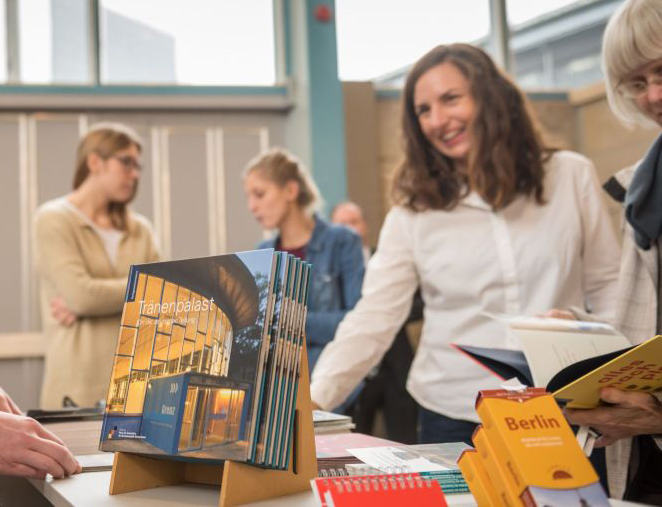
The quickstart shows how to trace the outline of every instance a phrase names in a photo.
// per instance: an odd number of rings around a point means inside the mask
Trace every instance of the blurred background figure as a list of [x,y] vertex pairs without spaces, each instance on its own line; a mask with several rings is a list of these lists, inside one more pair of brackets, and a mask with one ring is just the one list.
[[338,204],[333,207],[331,214],[331,222],[335,224],[342,224],[352,229],[361,237],[362,243],[362,248],[366,265],[372,253],[372,250],[368,243],[368,227],[364,217],[363,210],[355,202],[347,201]]
[[128,205],[135,197],[141,172],[142,141],[133,130],[122,124],[106,123],[93,126],[78,144],[72,193],[45,203],[38,210],[35,219],[36,257],[41,286],[41,314],[47,346],[41,401],[42,408],[55,409],[63,406],[63,402],[90,407],[106,397],[125,294],[129,269],[132,264],[157,261],[158,255],[150,224],[145,218],[129,210]]
[[348,228],[330,224],[319,216],[318,211],[321,201],[316,184],[304,166],[291,154],[280,148],[274,148],[249,162],[244,173],[244,186],[249,210],[264,229],[275,233],[272,238],[262,242],[257,248],[272,248],[290,253],[313,264],[309,294],[306,333],[309,367],[311,372],[323,348],[333,337],[338,324],[359,298],[364,274],[364,263],[360,237]]

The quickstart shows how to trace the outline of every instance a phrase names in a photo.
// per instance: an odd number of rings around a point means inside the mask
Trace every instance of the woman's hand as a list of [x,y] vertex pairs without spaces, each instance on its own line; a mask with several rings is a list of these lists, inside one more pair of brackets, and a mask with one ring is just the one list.
[[63,299],[59,296],[55,296],[57,297],[52,298],[50,302],[51,316],[56,320],[62,325],[66,327],[70,327],[77,319],[77,315],[72,312],[67,306]]
[[7,393],[0,387],[0,412],[4,412],[16,415],[23,415],[19,408]]
[[50,474],[55,478],[62,478],[81,471],[80,465],[60,439],[33,419],[23,416],[5,413],[0,413],[0,439],[2,443],[0,450],[0,474],[7,475],[44,479],[46,474]]
[[577,320],[575,314],[568,310],[552,309],[540,315],[541,317],[546,318],[551,318],[571,320]]

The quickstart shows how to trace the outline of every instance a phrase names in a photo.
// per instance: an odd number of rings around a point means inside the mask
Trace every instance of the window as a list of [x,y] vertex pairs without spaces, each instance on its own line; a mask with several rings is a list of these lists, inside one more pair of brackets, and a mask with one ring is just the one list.
[[[18,14],[7,21],[18,33],[15,43],[19,55],[17,79],[19,84],[110,85],[274,85],[276,80],[274,17],[273,0],[110,0],[16,0]],[[8,63],[6,0],[0,0],[0,82],[7,82]]]
[[546,15],[552,12],[577,3],[577,0],[547,0],[544,2],[533,2],[530,0],[507,0],[507,6],[508,20],[511,27],[530,21],[535,18]]
[[0,0],[0,83],[3,83],[7,81],[7,45],[6,16],[6,0]]
[[600,65],[602,36],[609,17],[618,5],[618,1],[606,2],[579,2],[575,0],[550,0],[546,2],[532,2],[528,0],[509,0],[507,8],[510,27],[510,44],[517,82],[523,87],[529,89],[570,89],[583,87],[602,79]]
[[336,0],[339,77],[343,80],[368,80],[381,77],[410,65],[426,52],[438,44],[456,42],[470,42],[485,36],[489,28],[489,12],[487,0],[465,0],[451,4],[437,0],[409,0],[405,2],[385,2],[381,0]]
[[89,63],[90,57],[89,2],[78,0],[18,0],[18,9],[19,81],[26,84],[89,84],[93,82],[92,68]]
[[100,0],[100,60],[102,84],[236,85],[275,85],[275,51],[272,0],[188,0],[184,2],[176,0]]

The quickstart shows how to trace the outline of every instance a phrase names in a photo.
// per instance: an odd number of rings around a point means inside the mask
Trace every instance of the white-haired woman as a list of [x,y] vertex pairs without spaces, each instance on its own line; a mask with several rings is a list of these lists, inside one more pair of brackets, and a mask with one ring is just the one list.
[[[662,137],[660,135],[640,162],[617,173],[605,186],[609,194],[624,205],[623,249],[616,323],[620,330],[636,344],[662,332],[662,284],[660,280],[662,243]],[[648,504],[662,505],[662,441],[653,436],[662,434],[662,406],[656,397],[651,394],[604,389],[601,398],[613,405],[585,411],[567,411],[571,422],[590,425],[603,433],[597,445],[606,445],[610,495],[615,498],[625,498]],[[624,123],[662,127],[662,0],[627,0],[610,19],[603,39],[603,63],[606,76],[608,100],[613,111]],[[650,358],[659,362],[661,358]]]
[[130,211],[127,206],[135,196],[140,175],[142,142],[134,131],[121,124],[106,123],[95,126],[79,141],[72,193],[43,204],[38,210],[35,221],[37,264],[40,278],[42,321],[47,347],[41,402],[42,408],[53,409],[61,407],[66,398],[80,406],[90,406],[106,397],[130,264],[156,261],[158,256],[150,226],[143,217]]

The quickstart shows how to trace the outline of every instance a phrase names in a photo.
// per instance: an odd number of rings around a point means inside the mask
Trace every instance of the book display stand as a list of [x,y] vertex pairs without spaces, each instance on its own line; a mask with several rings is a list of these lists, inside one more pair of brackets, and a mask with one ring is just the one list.
[[115,452],[109,492],[112,495],[186,482],[203,484],[220,485],[219,507],[228,507],[309,490],[311,480],[317,477],[317,468],[307,355],[304,339],[302,351],[300,375],[292,440],[291,458],[288,470],[276,470],[266,469],[239,462],[227,461],[220,465],[213,465],[154,458],[122,452]]

